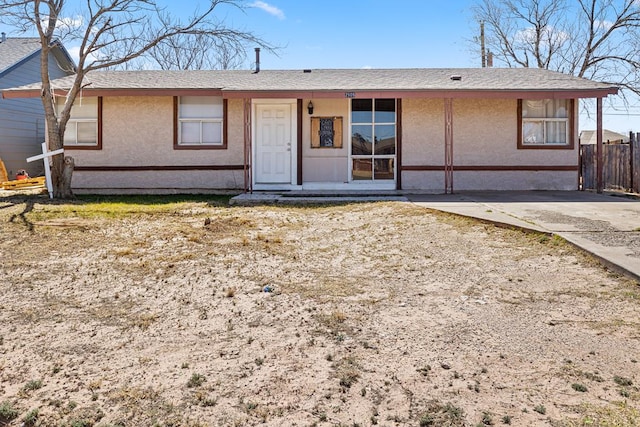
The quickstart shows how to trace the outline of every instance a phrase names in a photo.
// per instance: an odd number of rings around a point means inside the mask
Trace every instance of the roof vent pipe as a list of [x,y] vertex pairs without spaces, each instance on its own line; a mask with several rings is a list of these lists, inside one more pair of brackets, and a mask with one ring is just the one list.
[[3,32],[1,34],[1,42],[5,42],[6,40],[6,34],[7,33]]
[[255,49],[255,69],[254,73],[259,73],[260,71],[260,49],[261,48],[257,47]]

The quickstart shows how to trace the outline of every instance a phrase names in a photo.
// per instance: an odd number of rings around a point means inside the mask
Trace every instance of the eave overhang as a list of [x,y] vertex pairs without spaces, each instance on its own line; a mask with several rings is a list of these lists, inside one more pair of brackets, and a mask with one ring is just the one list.
[[[441,99],[445,98],[458,99],[553,99],[603,98],[618,93],[618,88],[610,87],[599,89],[566,89],[530,90],[526,89],[516,90],[492,90],[488,89],[478,90],[471,89],[447,90],[442,89],[390,90],[360,89],[347,90],[343,89],[323,90],[226,90],[218,88],[168,88],[164,89],[150,88],[93,88],[87,87],[82,90],[82,96],[100,96],[104,97],[129,96],[219,96],[229,99],[263,99],[267,98],[282,99],[320,99],[359,98],[432,98]],[[8,89],[1,92],[3,98],[32,98],[41,96],[41,89]],[[69,89],[54,89],[54,95],[63,97],[67,95]]]

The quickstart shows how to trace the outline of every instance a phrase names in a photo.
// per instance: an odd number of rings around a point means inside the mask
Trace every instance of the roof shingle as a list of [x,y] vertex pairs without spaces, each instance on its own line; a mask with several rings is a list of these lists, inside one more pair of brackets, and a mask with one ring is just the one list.
[[[86,74],[84,84],[86,89],[155,90],[214,89],[225,91],[248,91],[252,92],[271,91],[429,91],[543,91],[582,90],[586,91],[616,89],[610,85],[547,70],[530,68],[472,68],[466,69],[443,68],[439,69],[324,69],[302,70],[263,70],[258,73],[237,70],[151,71],[99,71]],[[53,81],[54,89],[70,89],[74,75]],[[37,84],[10,90],[26,90],[40,88]],[[460,80],[451,79],[452,75],[461,76]]]
[[40,42],[38,38],[6,38],[5,40],[0,42],[0,74],[4,71],[29,56],[40,50]]

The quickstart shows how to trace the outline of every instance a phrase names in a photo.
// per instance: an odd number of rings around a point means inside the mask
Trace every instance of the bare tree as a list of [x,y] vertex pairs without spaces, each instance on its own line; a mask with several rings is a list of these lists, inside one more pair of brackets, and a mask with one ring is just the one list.
[[485,23],[487,47],[494,53],[496,60],[510,67],[533,67],[546,68],[617,85],[636,94],[640,94],[640,57],[637,52],[640,45],[640,3],[635,0],[478,0],[473,10],[477,21]]
[[161,69],[166,70],[211,69],[237,69],[242,66],[246,58],[246,45],[239,40],[227,41],[222,41],[217,37],[212,37],[207,34],[184,34],[179,36],[165,40],[159,43],[144,56],[143,61],[148,60]]
[[[42,47],[41,64],[42,89],[41,94],[47,128],[47,138],[50,150],[62,149],[65,131],[75,99],[83,88],[83,80],[86,74],[92,71],[120,66],[140,57],[158,45],[170,43],[173,39],[190,36],[216,41],[217,46],[231,46],[232,50],[243,43],[251,42],[268,49],[273,47],[248,31],[236,30],[215,19],[214,13],[222,4],[243,9],[243,0],[208,0],[205,8],[196,10],[184,21],[169,14],[154,0],[83,0],[81,8],[78,12],[71,9],[76,3],[69,0],[0,0],[0,12],[5,22],[26,32],[36,28]],[[79,57],[76,74],[62,109],[58,111],[49,73],[49,52],[59,40],[80,42]],[[57,155],[52,158],[52,181],[55,197],[67,198],[72,197],[71,182],[74,164],[73,157]]]

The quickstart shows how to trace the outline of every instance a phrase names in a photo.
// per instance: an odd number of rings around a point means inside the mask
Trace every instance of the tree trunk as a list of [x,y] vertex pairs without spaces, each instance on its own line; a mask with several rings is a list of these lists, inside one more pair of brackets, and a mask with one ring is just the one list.
[[[74,197],[71,188],[71,183],[74,166],[74,158],[60,154],[52,157],[52,172],[51,174],[54,198],[61,198],[66,199]],[[48,142],[49,150],[52,151],[63,147],[63,138],[60,134],[59,129],[50,129],[48,133],[49,140]],[[56,128],[58,127],[56,123]]]

